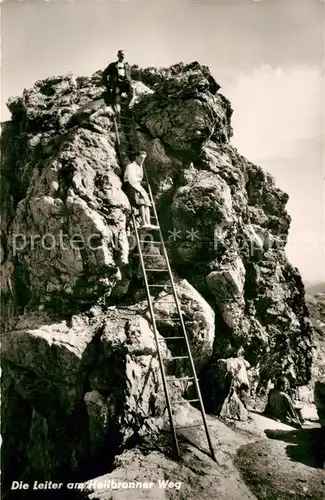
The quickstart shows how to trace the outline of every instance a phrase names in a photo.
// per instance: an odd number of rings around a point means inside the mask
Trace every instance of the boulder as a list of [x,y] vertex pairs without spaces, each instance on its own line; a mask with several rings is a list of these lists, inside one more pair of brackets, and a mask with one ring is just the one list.
[[213,362],[207,367],[201,378],[201,384],[206,410],[215,413],[224,418],[228,418],[244,421],[248,419],[248,411],[247,409],[250,386],[247,370],[250,366],[248,362],[243,358],[229,358],[227,359],[220,359]]
[[[181,307],[184,322],[195,366],[199,372],[209,359],[212,354],[215,334],[214,312],[212,308],[190,283],[175,276],[174,279],[176,291]],[[153,304],[157,326],[162,336],[183,336],[183,331],[179,319],[178,312],[175,301],[168,282],[166,282],[166,290],[156,295]],[[170,340],[167,344],[172,355],[175,356],[188,354],[186,349],[185,340]],[[191,368],[187,362],[175,362],[173,373],[183,374]],[[140,302],[137,307],[140,313],[150,320],[150,314],[146,302]]]
[[[3,337],[2,346],[2,361],[4,384],[2,415],[5,461],[4,474],[7,481],[24,473],[24,477],[66,477],[93,461],[104,460],[106,464],[123,444],[141,434],[147,436],[163,425],[165,406],[153,333],[145,319],[137,315],[127,316],[113,309],[91,319],[77,315],[70,321],[56,321],[45,315],[25,316],[19,319],[14,330]],[[23,425],[16,428],[22,411],[25,415]],[[166,355],[167,351],[161,337],[162,352]]]

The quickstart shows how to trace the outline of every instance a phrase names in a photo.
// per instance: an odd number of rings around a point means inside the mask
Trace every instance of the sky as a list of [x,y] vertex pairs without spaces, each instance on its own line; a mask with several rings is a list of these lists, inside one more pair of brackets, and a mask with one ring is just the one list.
[[1,0],[1,120],[7,120],[10,116],[5,104],[10,96],[19,95],[37,80],[53,75],[72,72],[76,75],[89,75],[115,60],[117,49],[124,48],[130,63],[142,66],[166,66],[180,61],[189,62],[196,60],[208,66],[221,87],[220,91],[229,98],[234,109],[232,121],[234,130],[233,145],[247,158],[271,173],[275,178],[277,186],[290,194],[287,209],[292,218],[287,254],[291,263],[299,268],[306,282],[325,281],[325,155],[324,151],[325,113],[324,85],[325,53],[325,0],[217,0],[213,1],[63,0]]

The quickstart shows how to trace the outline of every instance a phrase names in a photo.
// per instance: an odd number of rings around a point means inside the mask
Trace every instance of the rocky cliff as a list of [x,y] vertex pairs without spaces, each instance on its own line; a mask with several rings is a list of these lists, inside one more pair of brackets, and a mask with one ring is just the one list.
[[[1,251],[2,269],[3,384],[5,405],[3,421],[7,479],[21,477],[89,477],[105,455],[107,464],[121,448],[160,428],[165,417],[156,352],[130,220],[130,204],[122,189],[122,167],[118,151],[112,108],[102,105],[101,72],[89,77],[61,76],[40,81],[8,103],[13,119],[3,125],[1,201],[2,219]],[[294,385],[306,384],[310,378],[311,356],[311,329],[304,297],[304,288],[299,272],[288,261],[284,250],[291,221],[285,209],[288,196],[276,187],[274,179],[259,166],[252,164],[231,145],[231,105],[206,67],[193,63],[189,65],[178,64],[166,69],[132,67],[136,97],[133,107],[138,144],[148,153],[146,164],[183,309],[186,314],[189,334],[207,408],[214,413],[220,403],[220,360],[239,357],[251,366],[251,379],[262,384],[279,373],[286,373]],[[168,353],[163,337],[178,330],[167,293],[156,295],[155,308],[161,315],[158,323],[163,349]],[[134,146],[135,138],[125,133],[121,144]],[[174,392],[186,397],[186,389],[175,381]],[[149,257],[155,268],[161,264],[161,255]],[[91,108],[99,111],[91,116]]]
[[310,317],[314,329],[313,334],[313,344],[315,352],[313,357],[312,374],[314,380],[321,379],[325,382],[325,323],[325,284],[307,288],[306,299]]
[[[314,328],[312,340],[313,342],[313,361],[311,369],[312,377],[308,388],[304,391],[307,395],[311,393],[308,389],[312,389],[313,393],[311,397],[316,404],[319,420],[323,428],[325,428],[325,283],[320,283],[308,287],[306,296],[310,317]],[[323,462],[325,462],[325,438],[323,432],[323,446],[324,450],[323,455]]]

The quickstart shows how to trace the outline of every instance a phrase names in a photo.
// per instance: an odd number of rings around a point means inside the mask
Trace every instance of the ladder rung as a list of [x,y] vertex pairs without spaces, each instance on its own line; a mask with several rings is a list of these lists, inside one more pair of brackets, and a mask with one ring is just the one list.
[[170,304],[174,304],[175,306],[176,302],[174,301],[163,301],[161,305]]
[[[145,257],[154,257],[158,258],[156,257],[164,258],[164,256],[160,254],[150,254],[142,253],[142,256]],[[139,253],[135,253],[132,255],[136,256],[140,256],[140,254]]]
[[[157,322],[166,322],[166,323],[170,322],[177,323],[181,323],[181,320],[179,319],[175,319],[167,318],[165,317],[161,318],[156,314],[155,313],[155,318]],[[185,324],[189,323],[189,320],[183,319],[184,324],[187,323]]]
[[146,270],[145,268],[146,272],[168,272],[168,269],[156,268],[146,268]]
[[[176,430],[178,430],[190,428],[200,427],[204,425],[203,423],[198,423],[196,424],[189,425],[187,426],[183,426],[175,427]],[[208,427],[212,427],[211,425],[209,426],[208,424]]]
[[170,286],[172,285],[165,284],[148,284],[149,287],[162,288],[172,287]]
[[[157,313],[156,315],[157,319],[162,320],[168,321],[179,322],[182,320],[178,314],[176,319],[176,317],[174,318],[170,316],[166,316],[159,318],[159,314]],[[187,320],[183,317],[183,321],[190,321],[188,320]],[[163,302],[164,305],[167,302]],[[183,316],[184,316],[185,313],[182,313]],[[191,320],[192,322],[195,320]]]
[[185,337],[183,336],[174,336],[170,337],[163,337],[163,340],[170,340],[181,339],[185,339]]
[[173,360],[184,359],[189,359],[189,356],[173,356],[175,357],[163,358],[163,359],[167,361]]
[[171,401],[171,404],[181,404],[186,403],[199,402],[199,399],[194,399],[190,400],[183,400]]
[[[174,318],[176,319],[170,318],[163,318],[164,321],[169,321],[167,320],[174,322],[181,322],[181,319],[179,318]],[[187,320],[183,319],[183,323],[184,322],[186,321],[188,324],[189,320]],[[159,318],[155,318],[158,319],[159,321]]]
[[162,244],[162,242],[160,241],[156,242],[158,241],[144,240],[140,240],[139,239],[140,243],[155,244]]
[[[164,241],[161,235],[160,223],[155,210],[155,203],[147,174],[154,169],[145,168],[145,177],[143,181],[148,190],[149,195],[153,208],[150,212],[150,218],[149,222],[158,227],[159,233],[153,236],[160,241],[153,241],[146,239],[152,235],[143,234],[138,226],[138,221],[134,209],[132,215],[134,224],[135,234],[137,238],[138,248],[136,255],[141,257],[144,277],[148,298],[149,307],[152,313],[152,318],[155,326],[154,313],[152,308],[155,298],[151,288],[158,288],[157,297],[161,296],[172,299],[164,303],[176,305],[176,312],[171,313],[177,318],[162,318],[168,321],[181,322],[185,321],[186,313],[181,309],[177,299],[178,295],[172,277]],[[169,353],[170,357],[161,357],[159,350],[159,340],[157,343],[158,352],[160,361],[167,362],[171,362],[175,360],[190,360],[193,370],[192,372],[193,376],[173,377],[165,377],[164,366],[161,366],[161,373],[164,383],[164,390],[168,411],[170,424],[173,435],[173,440],[177,457],[180,457],[179,447],[176,430],[178,430],[195,427],[199,428],[203,425],[198,423],[187,425],[183,425],[175,426],[173,420],[173,411],[170,405],[182,405],[185,403],[200,403],[203,424],[205,428],[206,435],[209,446],[211,457],[216,461],[215,455],[207,426],[205,414],[198,385],[198,381],[192,360],[185,329],[184,336],[180,336],[176,329],[176,335],[160,339],[165,341],[184,339],[188,348],[188,355],[180,356],[173,356]],[[115,108],[114,125],[117,139],[119,159],[122,164],[127,162],[129,158],[133,157],[136,149],[131,142],[139,128],[135,122],[133,111],[128,109],[128,103],[123,98],[121,102],[122,116]],[[178,380],[190,382],[194,381],[197,392],[197,399],[170,401],[167,388],[165,383]],[[146,277],[146,272],[161,272],[170,274],[170,285],[166,284],[148,284]],[[168,268],[161,268],[149,267],[156,265],[160,265],[160,263],[150,264],[150,262],[147,270],[143,260],[145,257],[158,258],[164,258],[165,264]],[[160,247],[154,247],[158,249],[158,254],[150,253],[150,249],[142,245],[162,245],[164,255],[161,255]],[[182,366],[186,367],[189,363],[186,363]],[[145,249],[149,252],[147,253],[142,251]],[[178,324],[174,328],[179,329]],[[137,146],[140,146],[137,139]]]
[[173,377],[167,377],[166,380],[169,381],[175,381],[186,380],[191,381],[189,380],[194,380],[194,377],[185,376],[183,377],[177,377],[171,378]]

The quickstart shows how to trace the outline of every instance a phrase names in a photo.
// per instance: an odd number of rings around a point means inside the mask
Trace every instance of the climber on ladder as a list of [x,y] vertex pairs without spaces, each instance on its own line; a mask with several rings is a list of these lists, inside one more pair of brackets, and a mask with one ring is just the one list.
[[105,98],[106,104],[113,105],[118,113],[120,112],[120,100],[121,94],[126,93],[131,104],[134,96],[131,80],[131,70],[129,64],[125,60],[125,54],[123,50],[119,50],[117,54],[118,60],[109,64],[103,72],[102,77],[103,84],[106,86],[107,92]]
[[[146,152],[141,149],[139,137],[137,133],[135,120],[132,110],[124,114],[114,117],[117,152],[122,166],[126,165],[124,175],[124,190],[128,197],[133,209],[131,214],[141,267],[151,320],[156,345],[167,409],[173,440],[173,451],[177,460],[181,458],[177,433],[182,427],[176,424],[173,414],[174,405],[194,403],[198,404],[202,419],[202,424],[195,424],[204,427],[210,451],[211,458],[216,461],[214,450],[210,436],[202,397],[185,324],[186,319],[178,295],[168,255],[160,225],[154,198],[143,164],[147,156]],[[169,337],[164,336],[164,341],[173,341],[182,342],[188,354],[172,356],[168,348],[167,358],[161,350],[160,337],[157,327],[154,303],[153,287],[166,289],[166,285],[171,290],[178,317],[174,319],[179,323],[181,330],[180,334]],[[175,383],[175,378],[167,376],[165,363],[177,361],[186,360],[191,369],[191,375],[177,378],[192,383],[197,397],[193,399],[175,399],[170,397],[168,383]],[[151,255],[147,244],[143,247],[142,243],[150,243],[145,235],[141,234],[142,229],[157,230],[151,243],[156,243],[160,257],[165,261],[165,265],[156,267],[145,259]],[[161,272],[168,273],[170,284],[162,283],[152,283],[152,273],[158,272],[161,277]],[[142,221],[140,227],[136,220],[135,213],[135,208],[139,208]],[[133,162],[128,164],[129,160],[136,147],[137,153]],[[121,139],[120,132],[129,138],[125,145]],[[145,175],[146,189],[141,185]],[[127,132],[131,128],[133,133]],[[152,219],[156,225],[151,224]],[[156,251],[153,256],[157,256]]]
[[141,229],[158,229],[158,226],[152,225],[150,218],[150,211],[151,203],[148,195],[141,183],[143,179],[143,164],[146,157],[147,156],[145,151],[138,152],[134,161],[126,166],[124,176],[124,190],[128,197],[132,207],[139,208],[142,221]]

